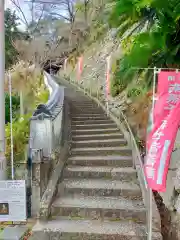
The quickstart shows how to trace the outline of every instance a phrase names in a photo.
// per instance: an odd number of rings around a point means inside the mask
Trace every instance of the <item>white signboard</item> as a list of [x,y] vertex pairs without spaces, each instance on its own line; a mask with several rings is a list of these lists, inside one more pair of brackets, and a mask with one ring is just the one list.
[[8,181],[0,181],[0,222],[11,221],[17,221],[21,222],[26,221],[27,217],[26,216],[26,189],[25,182],[24,180],[20,180],[10,181],[6,180]]

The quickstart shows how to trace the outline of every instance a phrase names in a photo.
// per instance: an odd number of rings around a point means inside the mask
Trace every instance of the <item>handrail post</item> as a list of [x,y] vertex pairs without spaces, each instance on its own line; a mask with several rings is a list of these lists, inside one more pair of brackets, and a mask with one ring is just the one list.
[[89,92],[91,97],[92,97],[92,85],[90,84]]
[[132,150],[133,164],[133,168],[136,169],[136,157],[134,153],[134,148],[135,150],[134,146],[131,134],[129,134],[130,138],[130,143]]

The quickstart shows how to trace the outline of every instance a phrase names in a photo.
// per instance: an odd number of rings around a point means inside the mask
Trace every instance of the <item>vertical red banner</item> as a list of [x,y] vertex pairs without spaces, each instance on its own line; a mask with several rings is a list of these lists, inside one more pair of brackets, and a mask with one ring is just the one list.
[[106,97],[108,98],[110,94],[110,73],[111,59],[109,55],[106,60]]
[[77,71],[77,79],[80,80],[83,70],[83,56],[82,56],[78,58]]
[[158,82],[157,95],[158,99],[156,102],[153,114],[153,130],[149,133],[147,141],[147,154],[144,168],[148,184],[151,189],[161,192],[166,192],[166,181],[169,165],[170,160],[174,145],[178,129],[180,122],[180,73],[174,72],[160,72],[158,76]]

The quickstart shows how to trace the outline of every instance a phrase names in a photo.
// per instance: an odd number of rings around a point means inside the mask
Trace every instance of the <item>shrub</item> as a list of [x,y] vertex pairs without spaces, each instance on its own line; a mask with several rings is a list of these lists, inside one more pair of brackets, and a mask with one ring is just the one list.
[[[13,148],[15,155],[21,155],[23,152],[24,154],[25,147],[28,142],[29,136],[29,120],[31,116],[31,114],[27,115],[26,115],[17,120],[14,120],[12,125],[13,129]],[[8,123],[5,130],[6,132],[6,157],[8,158],[10,157],[11,149],[11,132],[10,123]]]
[[142,89],[140,88],[132,88],[128,90],[127,97],[130,98],[138,97],[138,96],[142,95]]
[[[20,104],[20,100],[19,96],[15,95],[13,96],[12,97],[12,108],[13,118],[16,118],[17,111],[19,110]],[[10,98],[8,93],[6,93],[5,96],[5,121],[6,123],[10,122]]]

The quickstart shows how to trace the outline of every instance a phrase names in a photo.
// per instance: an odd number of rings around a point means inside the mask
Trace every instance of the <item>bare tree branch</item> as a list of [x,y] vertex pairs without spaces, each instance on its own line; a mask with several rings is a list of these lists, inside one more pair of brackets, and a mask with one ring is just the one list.
[[20,5],[19,0],[10,0],[17,9],[22,16],[23,19],[19,19],[24,23],[25,23],[28,28],[28,26],[29,24],[27,18],[26,18],[24,13]]
[[[22,3],[20,4],[19,0],[10,0],[13,4],[19,13],[21,14],[22,18],[19,19],[25,24],[28,31],[32,34],[36,31],[40,21],[41,21],[42,18],[44,13],[45,8],[45,4],[41,5],[43,4],[38,4],[38,6],[41,7],[37,10],[40,12],[37,18],[38,19],[34,19],[34,10],[35,10],[38,8],[33,4],[35,4],[33,0],[28,2],[29,8],[31,15],[31,22],[29,22],[25,15],[22,7]],[[33,29],[30,30],[29,27],[31,23],[36,23]],[[36,7],[36,9],[34,8]]]
[[43,16],[45,7],[44,4],[40,15],[37,21],[36,20],[36,24],[33,30],[34,33],[37,29],[39,24],[39,23],[41,20]]

